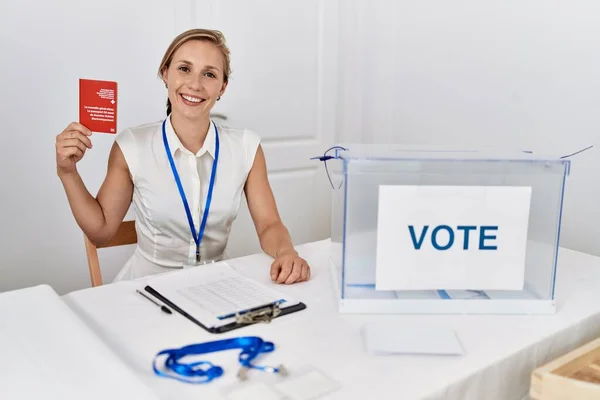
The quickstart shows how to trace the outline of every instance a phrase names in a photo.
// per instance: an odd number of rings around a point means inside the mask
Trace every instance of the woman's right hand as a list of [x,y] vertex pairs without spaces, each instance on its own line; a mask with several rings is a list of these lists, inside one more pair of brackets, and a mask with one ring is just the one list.
[[76,172],[76,163],[81,160],[87,149],[92,149],[92,144],[90,138],[92,132],[84,126],[76,122],[71,122],[56,138],[56,150],[57,172],[59,176]]

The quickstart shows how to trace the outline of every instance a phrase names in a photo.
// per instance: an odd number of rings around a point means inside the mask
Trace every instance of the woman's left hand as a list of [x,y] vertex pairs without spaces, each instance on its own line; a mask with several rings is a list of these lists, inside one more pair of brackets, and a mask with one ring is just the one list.
[[279,255],[274,261],[271,266],[270,273],[271,279],[277,283],[284,284],[289,284],[306,281],[310,280],[310,268],[307,262],[295,252],[285,252]]

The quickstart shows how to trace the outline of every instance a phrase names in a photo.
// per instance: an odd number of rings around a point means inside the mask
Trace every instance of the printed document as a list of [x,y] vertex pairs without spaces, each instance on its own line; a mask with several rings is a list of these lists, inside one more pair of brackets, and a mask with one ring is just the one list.
[[173,303],[208,327],[216,327],[225,325],[235,320],[236,313],[242,313],[246,311],[278,303],[283,308],[298,304],[298,302],[272,288],[244,276],[236,271],[226,262],[218,262],[187,269],[180,272],[150,279],[147,284]]

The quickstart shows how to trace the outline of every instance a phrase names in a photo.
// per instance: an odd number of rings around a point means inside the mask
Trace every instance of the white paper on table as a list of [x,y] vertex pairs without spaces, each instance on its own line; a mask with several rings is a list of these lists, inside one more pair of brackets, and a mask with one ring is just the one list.
[[363,328],[363,336],[368,352],[375,355],[396,354],[418,354],[441,355],[463,355],[464,351],[460,342],[455,332],[451,328],[432,326],[412,326],[404,324],[397,324],[388,322],[382,323],[367,323]]
[[49,285],[42,285],[0,294],[0,351],[2,358],[0,365],[0,397],[13,400],[43,399],[48,400],[104,400],[108,399],[153,400],[157,398],[124,363],[60,298]]
[[298,304],[296,300],[266,285],[260,283],[237,272],[225,261],[185,269],[175,274],[169,274],[151,278],[145,283],[164,297],[209,328],[223,326],[228,324],[235,320],[235,313],[279,303],[281,309]]

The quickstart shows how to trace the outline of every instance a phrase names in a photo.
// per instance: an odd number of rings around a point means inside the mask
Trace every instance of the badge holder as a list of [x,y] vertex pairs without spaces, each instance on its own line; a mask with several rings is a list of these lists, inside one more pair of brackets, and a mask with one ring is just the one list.
[[340,389],[341,385],[336,381],[318,369],[311,365],[306,365],[301,367],[292,369],[286,373],[272,374],[265,374],[253,373],[249,378],[243,379],[238,378],[236,382],[230,384],[223,388],[222,392],[225,398],[229,400],[258,399],[281,400],[315,400],[320,399],[327,395]]
[[183,264],[182,269],[196,268],[200,268],[209,264],[214,264],[215,262],[215,260],[214,260],[207,261],[203,261],[198,263],[192,264],[188,264],[190,263]]

